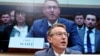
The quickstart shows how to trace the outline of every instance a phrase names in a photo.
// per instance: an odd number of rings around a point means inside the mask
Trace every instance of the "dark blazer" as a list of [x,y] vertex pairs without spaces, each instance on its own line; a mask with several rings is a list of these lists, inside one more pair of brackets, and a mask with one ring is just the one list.
[[[97,49],[99,54],[100,52],[100,30],[97,30],[96,28],[95,33],[95,42],[96,52],[97,54]],[[81,49],[84,49],[84,38],[85,34],[85,30],[86,29],[82,30],[78,33],[81,33],[79,34],[82,40],[82,41],[83,47],[82,45],[83,48]]]
[[[82,43],[77,31],[76,26],[76,25],[73,21],[63,18],[58,18],[58,23],[60,23],[64,24],[67,28],[66,30],[69,34],[69,39],[68,37],[69,41],[68,44],[69,42],[68,46],[70,47],[71,45],[72,49],[80,50],[81,52],[81,49]],[[47,42],[47,33],[46,35],[48,28],[49,28],[48,23],[46,18],[43,18],[35,21],[34,22],[27,36],[30,37],[44,37],[45,38],[45,42]],[[76,47],[76,45],[77,45],[77,46]],[[75,47],[72,47],[73,46]]]
[[[49,48],[44,50],[38,51],[36,52],[34,56],[55,56],[54,52],[52,48]],[[81,52],[70,49],[66,49],[65,52],[65,54],[81,54]]]

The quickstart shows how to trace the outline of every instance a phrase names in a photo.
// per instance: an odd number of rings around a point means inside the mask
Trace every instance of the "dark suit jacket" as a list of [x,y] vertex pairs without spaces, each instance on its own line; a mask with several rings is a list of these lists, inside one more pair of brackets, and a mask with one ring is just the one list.
[[[64,24],[67,28],[66,30],[69,34],[70,35],[68,39],[69,39],[69,40],[68,44],[69,42],[68,46],[71,46],[73,50],[74,49],[79,50],[81,51],[81,47],[82,43],[77,31],[76,26],[76,25],[73,21],[63,18],[58,18],[58,23],[60,23]],[[30,37],[44,37],[45,38],[45,42],[47,42],[47,33],[46,35],[48,28],[49,28],[48,23],[46,18],[43,18],[35,21],[34,22],[27,36]],[[77,46],[76,47],[76,45],[77,45]],[[75,47],[72,47],[73,46]]]
[[[97,49],[100,54],[100,30],[97,30],[96,28],[95,33],[95,42],[96,52],[97,54]],[[82,29],[79,33],[80,36],[82,40],[83,47],[84,47],[84,40],[85,32],[85,28],[83,31]],[[81,48],[83,49],[85,48]]]
[[[36,52],[34,56],[55,56],[54,52],[52,48],[50,48]],[[76,51],[71,49],[66,49],[65,52],[65,54],[81,54],[81,52],[80,51]]]

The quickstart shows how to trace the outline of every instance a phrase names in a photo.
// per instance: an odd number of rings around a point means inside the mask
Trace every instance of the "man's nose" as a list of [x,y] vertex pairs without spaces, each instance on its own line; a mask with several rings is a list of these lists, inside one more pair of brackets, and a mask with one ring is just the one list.
[[23,14],[19,14],[20,18],[22,15]]
[[51,10],[52,13],[54,10],[54,8],[49,9]]
[[92,21],[93,20],[89,20],[90,24]]

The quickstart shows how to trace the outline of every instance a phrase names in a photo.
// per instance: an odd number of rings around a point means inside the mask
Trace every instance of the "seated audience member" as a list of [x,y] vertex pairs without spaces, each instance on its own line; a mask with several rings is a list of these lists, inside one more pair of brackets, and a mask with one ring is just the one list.
[[83,30],[85,28],[84,23],[84,19],[85,19],[83,14],[79,13],[77,13],[74,18],[74,20],[77,25],[77,30]]
[[59,24],[55,24],[52,26],[51,27],[47,32],[47,39],[51,46],[50,48],[46,49],[36,52],[34,56],[59,56],[63,54],[81,54],[81,52],[73,50],[67,48],[68,42],[68,33],[66,31],[66,26],[62,24],[58,23]]
[[16,24],[14,25],[10,35],[10,37],[26,37],[26,36],[28,32],[28,26],[26,24],[26,17],[25,19],[26,15],[25,12],[21,10],[17,10],[15,16]]
[[3,34],[4,29],[9,25],[10,21],[10,16],[8,12],[3,12],[1,15],[1,19],[0,19],[2,23],[0,25],[0,37],[1,35],[0,40],[4,39]]
[[81,51],[82,46],[81,48],[82,44],[82,43],[77,31],[76,26],[76,25],[73,21],[67,20],[69,19],[59,17],[60,11],[59,4],[58,6],[58,1],[56,0],[45,0],[43,8],[43,13],[45,16],[45,17],[35,21],[34,22],[27,36],[30,37],[44,37],[46,43],[48,43],[47,38],[46,31],[47,33],[48,28],[49,28],[54,24],[60,23],[64,24],[67,28],[66,30],[69,34],[69,39],[68,37],[69,41],[68,43],[70,44],[68,46],[75,50],[76,48],[76,50],[80,50]]
[[4,37],[6,38],[7,42],[5,46],[4,47],[6,51],[5,52],[8,50],[8,45],[10,37],[26,37],[26,36],[28,32],[28,27],[25,22],[26,18],[24,17],[26,16],[25,12],[21,10],[18,10],[14,13],[16,13],[15,16],[14,22],[16,22],[12,24],[12,23],[4,29]]
[[85,29],[84,21],[85,19],[83,14],[79,13],[78,13],[74,16],[74,20],[77,25],[77,29],[79,36],[81,35],[80,32]]
[[10,24],[13,24],[15,21],[14,22],[15,18],[15,10],[11,10],[10,12],[10,16],[11,20]]
[[1,13],[1,17],[0,20],[1,20],[0,24],[1,22],[0,27],[0,52],[5,52],[6,50],[7,43],[7,39],[8,38],[4,37],[4,30],[10,23],[10,16],[8,11],[3,11],[5,12]]
[[9,12],[4,12],[3,14],[2,12],[1,19],[4,25],[9,25],[10,24],[10,20],[11,20]]
[[9,13],[10,12],[6,12],[6,11],[1,14],[1,19],[0,19],[2,23],[0,25],[0,32],[3,32],[5,28],[9,25],[10,25],[10,21],[11,19]]
[[97,22],[97,18],[95,14],[87,14],[85,20],[86,21],[84,21],[86,26],[84,30],[81,30],[80,34],[82,34],[80,36],[83,42],[83,53],[89,54],[93,54],[97,52],[95,51],[99,50],[95,47],[99,46],[97,44],[99,40],[100,42],[100,30],[97,30],[95,26],[96,26]]

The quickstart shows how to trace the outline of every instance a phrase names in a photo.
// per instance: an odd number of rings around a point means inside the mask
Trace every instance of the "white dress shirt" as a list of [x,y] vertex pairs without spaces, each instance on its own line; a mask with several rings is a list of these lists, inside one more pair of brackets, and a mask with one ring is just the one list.
[[[92,28],[92,32],[88,35],[90,36],[90,41],[92,49],[92,53],[95,53],[95,29],[96,31],[95,27],[93,30]],[[85,31],[84,42],[84,48],[86,54],[87,52],[87,31],[90,30],[86,27]]]
[[58,54],[55,50],[54,52],[55,56],[60,56],[66,53],[65,52],[65,51],[60,54]]
[[[48,26],[52,26],[52,25],[48,20]],[[58,23],[58,19],[53,23],[56,24]]]

